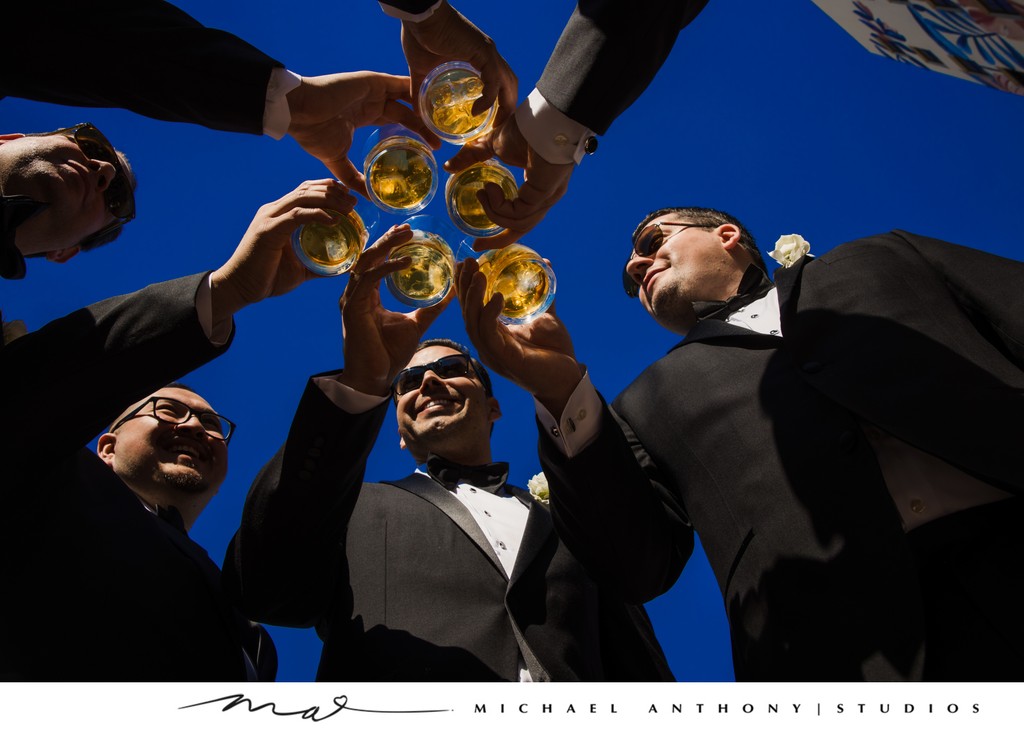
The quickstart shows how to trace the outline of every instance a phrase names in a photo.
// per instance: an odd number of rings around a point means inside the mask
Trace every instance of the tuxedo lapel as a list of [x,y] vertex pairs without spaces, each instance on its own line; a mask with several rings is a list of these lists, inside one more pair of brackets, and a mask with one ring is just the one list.
[[514,585],[525,572],[541,549],[547,542],[554,531],[552,518],[548,509],[539,502],[532,499],[527,491],[507,484],[506,489],[529,507],[529,512],[523,537],[510,580],[510,587]]
[[494,567],[504,577],[508,577],[501,563],[473,516],[465,506],[446,489],[424,474],[414,473],[402,479],[382,482],[413,494],[431,503],[450,518],[478,547],[488,558]]

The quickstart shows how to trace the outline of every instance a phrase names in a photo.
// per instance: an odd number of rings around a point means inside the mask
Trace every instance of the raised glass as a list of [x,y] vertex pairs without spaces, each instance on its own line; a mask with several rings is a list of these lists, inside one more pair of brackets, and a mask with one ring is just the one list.
[[347,214],[339,214],[340,220],[332,224],[313,222],[299,227],[292,236],[293,248],[298,258],[308,270],[322,276],[334,276],[347,272],[355,264],[377,225],[378,219],[376,211],[372,206],[361,204]]
[[441,301],[452,287],[455,267],[455,258],[450,244],[451,234],[433,217],[424,215],[410,218],[407,222],[413,229],[413,240],[392,250],[389,255],[390,260],[408,257],[412,260],[409,267],[387,276],[386,283],[389,292],[401,303],[419,308],[429,306]]
[[438,184],[437,165],[432,151],[418,135],[398,125],[390,125],[374,131],[368,140],[363,170],[370,199],[380,208],[390,213],[404,215],[416,213],[427,206],[435,194]]
[[556,281],[553,271],[537,252],[519,243],[515,243],[503,248],[485,251],[477,260],[480,271],[486,278],[485,302],[489,301],[494,294],[500,292],[504,298],[504,306],[499,318],[501,322],[515,325],[528,323],[546,311],[554,300]]
[[489,219],[476,195],[488,183],[494,183],[500,187],[506,199],[511,200],[517,197],[518,189],[515,177],[507,168],[492,160],[485,160],[450,176],[445,186],[445,201],[449,215],[453,222],[461,231],[476,237],[483,237],[495,234],[502,230],[501,226],[495,224]]
[[419,102],[420,115],[428,127],[442,139],[456,144],[460,144],[480,135],[490,128],[495,112],[495,104],[481,114],[473,115],[471,111],[474,103],[483,95],[483,84],[478,71],[471,64],[461,61],[452,61],[438,66],[427,75],[420,87]]

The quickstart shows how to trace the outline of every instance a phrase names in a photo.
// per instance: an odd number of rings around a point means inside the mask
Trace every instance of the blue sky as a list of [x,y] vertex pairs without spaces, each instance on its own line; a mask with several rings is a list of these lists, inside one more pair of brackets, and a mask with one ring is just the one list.
[[[725,209],[743,220],[767,252],[780,234],[801,233],[818,254],[846,241],[896,227],[1024,260],[1021,223],[1024,99],[870,55],[808,0],[780,3],[715,0],[682,35],[653,85],[602,137],[599,151],[580,165],[562,202],[523,241],[551,259],[558,278],[558,308],[596,385],[609,400],[676,341],[621,292],[619,275],[634,224],[647,212],[661,206],[691,204]],[[122,110],[82,110],[6,98],[0,102],[0,132],[45,130],[90,120],[130,157],[139,179],[138,217],[116,244],[60,265],[31,260],[27,280],[0,284],[5,317],[24,319],[30,329],[95,301],[158,281],[217,267],[230,255],[258,207],[327,172],[294,143],[145,119]],[[250,481],[283,441],[307,376],[343,366],[338,301],[346,276],[309,283],[291,294],[253,306],[236,317],[237,333],[229,353],[185,378],[240,427],[232,442],[230,476],[191,534],[219,561],[236,526]],[[263,0],[209,3],[191,0],[176,3],[207,25],[230,30],[304,75],[363,69],[405,74],[397,21],[383,15],[375,2],[303,2],[300,13]],[[675,673],[680,680],[731,680],[729,642],[721,598],[703,555],[697,552],[674,589],[647,606]],[[530,92],[573,6],[568,0],[520,0],[514,3],[465,0],[455,6],[491,35],[519,77],[521,99]],[[512,462],[512,480],[522,486],[538,469],[532,399],[499,378],[495,388],[504,413],[494,432],[494,457]],[[321,646],[313,631],[271,628],[281,655],[281,680],[312,680]],[[388,418],[366,473],[369,479],[399,478],[414,467]],[[429,333],[465,340],[457,308],[449,308]],[[447,145],[437,155],[441,162],[456,149]],[[425,213],[444,213],[440,198]],[[68,364],[68,386],[73,388],[74,364]],[[355,150],[371,131],[360,130]]]

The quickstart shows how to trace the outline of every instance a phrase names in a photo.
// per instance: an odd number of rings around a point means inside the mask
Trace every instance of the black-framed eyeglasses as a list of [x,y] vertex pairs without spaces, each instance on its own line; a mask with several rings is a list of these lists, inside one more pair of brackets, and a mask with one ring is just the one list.
[[[628,263],[636,256],[645,257],[653,257],[659,248],[672,237],[688,228],[706,228],[710,225],[676,222],[651,222],[640,230],[632,240],[632,251],[622,272],[623,286],[627,295],[631,297],[638,297],[640,285],[630,276],[627,270]],[[666,235],[662,227],[680,227],[677,231]]]
[[144,416],[153,417],[161,422],[177,425],[184,424],[195,416],[203,429],[209,436],[228,443],[237,425],[227,418],[211,411],[196,411],[181,401],[170,397],[152,396],[118,421],[111,427],[110,432],[114,432],[129,420]]
[[33,133],[27,136],[40,136],[61,135],[74,141],[88,158],[110,163],[116,172],[103,193],[105,203],[110,213],[118,219],[87,238],[83,245],[108,235],[133,219],[136,213],[134,192],[131,181],[116,150],[107,138],[92,123],[80,123],[73,126],[44,133]]
[[452,354],[441,358],[435,361],[407,368],[399,372],[392,385],[392,391],[395,398],[419,388],[427,371],[431,371],[442,379],[447,379],[469,375],[473,364],[468,356],[461,354]]

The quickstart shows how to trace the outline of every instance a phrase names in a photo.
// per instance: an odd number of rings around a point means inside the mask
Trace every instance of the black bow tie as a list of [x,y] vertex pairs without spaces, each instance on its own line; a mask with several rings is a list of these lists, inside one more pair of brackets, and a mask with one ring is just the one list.
[[465,483],[482,490],[494,493],[506,483],[508,474],[508,465],[505,461],[473,466],[465,466],[454,463],[434,454],[429,454],[426,463],[427,473],[435,480],[449,490],[453,490],[461,483]]
[[741,281],[737,294],[724,301],[698,301],[693,303],[697,318],[711,318],[724,321],[731,314],[740,308],[766,295],[774,286],[772,282],[761,269],[752,264],[748,266]]

